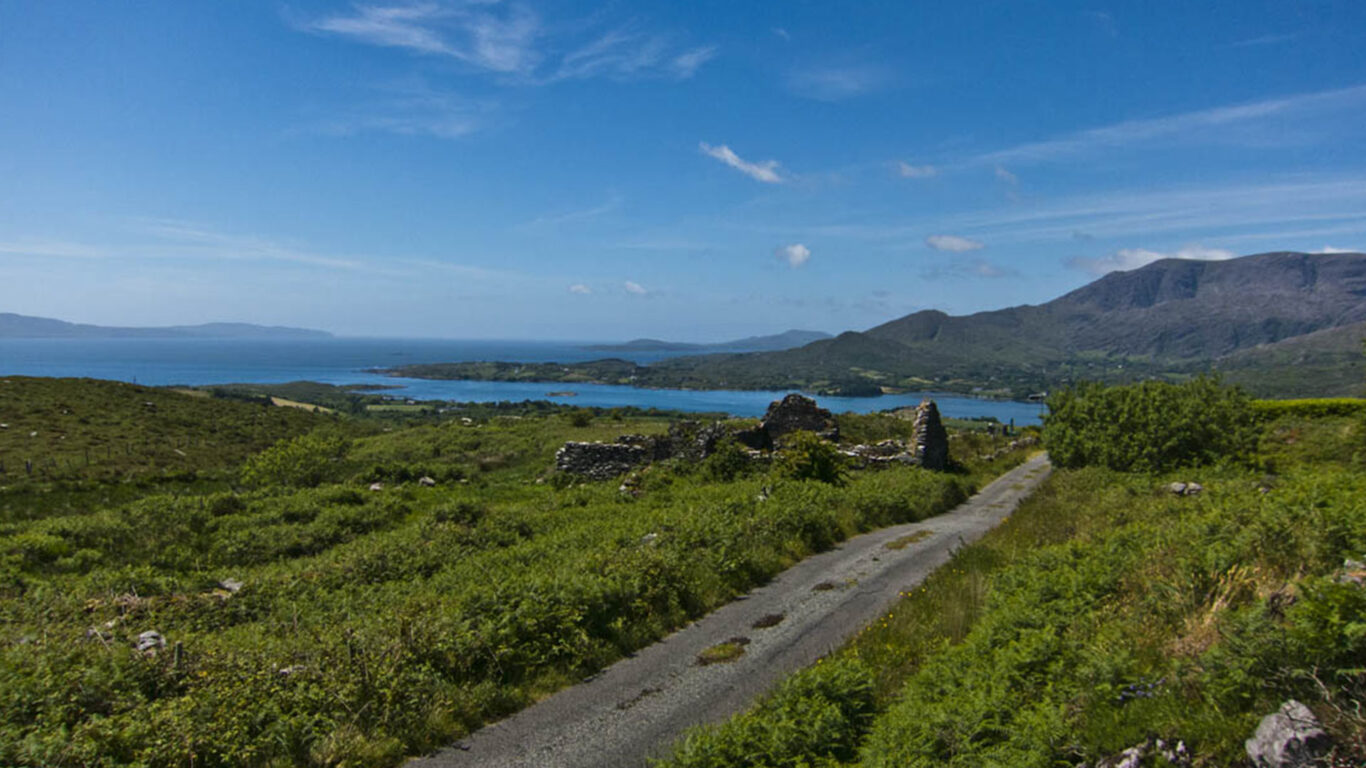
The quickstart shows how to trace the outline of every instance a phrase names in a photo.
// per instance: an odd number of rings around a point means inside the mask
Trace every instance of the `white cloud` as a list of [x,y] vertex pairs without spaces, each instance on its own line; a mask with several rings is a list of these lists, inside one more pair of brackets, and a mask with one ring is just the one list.
[[1019,181],[1019,177],[1001,165],[996,165],[994,169],[994,174],[996,178],[1012,186],[1018,185]]
[[1067,266],[1098,275],[1103,275],[1115,271],[1126,271],[1136,269],[1159,260],[1171,258],[1189,260],[1201,260],[1212,261],[1232,259],[1237,255],[1232,251],[1195,245],[1188,245],[1174,252],[1159,252],[1140,248],[1119,250],[1107,256],[1094,258],[1077,257],[1067,261]]
[[937,176],[938,170],[934,165],[913,165],[909,164],[904,161],[898,161],[897,170],[900,176],[904,178],[927,178]]
[[1366,84],[1342,89],[1301,94],[1236,105],[1219,107],[1156,118],[1132,120],[1069,134],[1053,139],[1023,144],[978,156],[972,164],[990,165],[1049,162],[1093,153],[1101,149],[1127,147],[1160,139],[1191,138],[1208,141],[1226,140],[1233,126],[1277,116],[1314,120],[1332,112],[1357,111],[1366,100]]
[[454,58],[479,71],[504,76],[504,80],[524,85],[546,84],[565,80],[603,77],[622,80],[645,78],[687,79],[715,55],[715,45],[680,50],[663,35],[639,33],[625,28],[614,29],[586,42],[572,40],[574,35],[555,34],[559,29],[585,29],[582,25],[543,24],[539,16],[522,3],[479,0],[456,0],[452,2],[401,2],[358,4],[351,11],[306,22],[301,28],[312,32],[339,36],[364,44],[405,49],[416,54]]
[[699,148],[705,154],[716,159],[758,181],[769,183],[782,183],[785,179],[778,173],[779,163],[773,160],[769,160],[758,163],[747,162],[741,158],[726,145],[713,146],[701,141]]
[[1354,253],[1360,253],[1361,251],[1357,249],[1349,249],[1339,248],[1325,244],[1322,248],[1313,252],[1319,254],[1331,254]]
[[803,266],[811,257],[811,251],[803,244],[797,243],[783,246],[775,250],[775,256],[780,260],[786,263],[793,269]]
[[571,294],[582,295],[588,295],[592,293],[591,287],[581,283],[569,285],[568,290]]
[[880,68],[868,66],[843,66],[808,68],[791,73],[787,80],[788,89],[799,96],[824,101],[837,101],[858,96],[878,90],[888,82],[889,78],[886,72]]
[[953,235],[932,235],[925,238],[925,243],[930,247],[936,250],[955,253],[960,253],[978,250],[984,247],[984,243],[969,238]]
[[536,67],[539,57],[535,45],[540,32],[539,18],[529,10],[518,4],[503,5],[479,3],[442,4],[426,2],[386,5],[359,5],[349,14],[326,17],[307,24],[309,30],[338,35],[371,45],[403,48],[421,54],[451,57],[477,68],[498,73],[528,73]]
[[643,296],[649,294],[648,290],[639,284],[633,281],[628,280],[624,282],[624,289],[629,293],[635,295]]
[[701,66],[715,57],[717,50],[717,46],[705,46],[689,50],[674,57],[668,66],[679,79],[687,79],[692,77]]

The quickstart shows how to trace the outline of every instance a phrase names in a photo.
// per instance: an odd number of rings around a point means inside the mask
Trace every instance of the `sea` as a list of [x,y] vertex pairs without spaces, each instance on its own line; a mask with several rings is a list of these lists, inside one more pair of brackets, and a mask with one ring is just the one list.
[[[470,361],[577,362],[613,356],[645,364],[685,353],[656,351],[606,352],[589,348],[596,342],[343,338],[321,339],[0,339],[0,375],[98,378],[157,386],[244,383],[278,383],[306,380],[324,383],[398,387],[377,393],[400,399],[482,402],[542,400],[596,407],[634,406],[696,412],[720,412],[749,417],[762,415],[770,403],[793,390],[764,391],[647,389],[613,385],[586,384],[423,380],[388,376],[366,371],[409,364]],[[871,397],[816,397],[821,406],[836,412],[873,412],[917,404],[925,397],[933,398],[944,416],[963,418],[989,417],[1023,426],[1041,423],[1040,404],[927,392]]]

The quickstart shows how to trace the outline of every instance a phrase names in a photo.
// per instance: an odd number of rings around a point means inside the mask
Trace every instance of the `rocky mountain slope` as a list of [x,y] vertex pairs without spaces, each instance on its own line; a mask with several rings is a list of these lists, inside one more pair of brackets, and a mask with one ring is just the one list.
[[867,394],[879,388],[940,386],[951,389],[975,389],[1015,395],[1080,378],[1122,380],[1152,376],[1178,377],[1204,371],[1228,370],[1231,378],[1264,395],[1355,394],[1360,388],[1360,340],[1366,328],[1366,255],[1275,252],[1224,261],[1162,260],[1132,271],[1115,272],[1049,302],[959,316],[931,310],[914,313],[862,332],[851,332],[793,350],[760,354],[679,358],[654,365],[696,381],[728,381],[733,385],[784,385]]

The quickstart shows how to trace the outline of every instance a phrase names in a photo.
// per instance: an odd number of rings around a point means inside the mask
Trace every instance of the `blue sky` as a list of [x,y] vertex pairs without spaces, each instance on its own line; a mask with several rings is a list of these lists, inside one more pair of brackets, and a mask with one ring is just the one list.
[[1047,300],[1105,273],[1169,255],[1213,259],[1273,250],[1366,250],[1366,2],[1343,2],[613,3],[531,2],[0,2],[0,310],[97,323],[146,325],[230,320],[298,325],[355,335],[497,338],[714,340],[790,329],[859,330],[922,308],[962,313]]

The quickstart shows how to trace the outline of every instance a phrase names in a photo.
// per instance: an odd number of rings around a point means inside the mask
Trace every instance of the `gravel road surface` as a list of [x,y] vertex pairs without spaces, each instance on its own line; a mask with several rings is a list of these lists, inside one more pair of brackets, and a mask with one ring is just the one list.
[[[979,538],[1006,517],[1052,471],[1045,455],[1037,456],[994,481],[971,499],[945,514],[917,523],[894,526],[852,538],[836,548],[804,560],[766,584],[577,685],[564,690],[504,720],[488,726],[430,756],[409,761],[406,768],[513,768],[642,768],[650,757],[660,757],[689,726],[719,721],[743,709],[787,675],[816,661],[886,612],[902,591],[908,591],[949,559],[954,550]],[[736,636],[750,639],[743,655],[733,662],[700,666],[696,660],[699,652]],[[921,537],[901,549],[889,549],[886,544],[916,533]],[[782,614],[781,622],[768,628],[754,629],[757,619]]]

